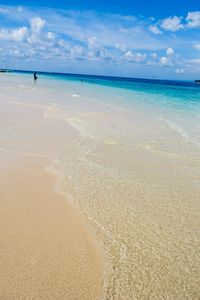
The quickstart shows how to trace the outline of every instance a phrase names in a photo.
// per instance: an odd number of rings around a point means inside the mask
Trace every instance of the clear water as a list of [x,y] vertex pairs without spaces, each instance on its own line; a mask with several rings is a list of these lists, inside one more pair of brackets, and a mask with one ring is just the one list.
[[[137,79],[99,76],[85,75],[59,74],[51,73],[39,73],[39,79],[38,84],[42,87],[47,87],[52,86],[52,89],[55,88],[55,84],[59,87],[59,91],[71,95],[77,95],[89,99],[97,101],[104,104],[109,105],[130,111],[136,109],[142,111],[148,115],[150,113],[156,118],[162,120],[181,135],[186,137],[190,142],[200,146],[200,84],[191,81],[179,81],[159,80]],[[20,72],[19,74],[32,76],[32,72]],[[60,98],[61,104],[65,105],[64,97]],[[55,101],[59,102],[59,98]]]

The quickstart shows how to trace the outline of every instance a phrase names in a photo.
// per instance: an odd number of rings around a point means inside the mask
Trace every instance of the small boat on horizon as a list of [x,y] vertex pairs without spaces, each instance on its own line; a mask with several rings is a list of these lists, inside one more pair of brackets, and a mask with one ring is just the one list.
[[200,83],[200,80],[195,80],[196,83]]

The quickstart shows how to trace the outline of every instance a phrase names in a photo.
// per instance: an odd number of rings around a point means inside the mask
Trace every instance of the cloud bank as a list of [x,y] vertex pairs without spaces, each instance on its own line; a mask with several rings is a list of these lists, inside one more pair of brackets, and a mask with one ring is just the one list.
[[200,11],[190,12],[185,16],[169,16],[158,21],[153,17],[147,19],[142,16],[132,16],[97,13],[93,11],[73,11],[46,9],[32,9],[20,6],[0,6],[0,43],[1,67],[22,68],[47,70],[69,72],[112,74],[119,71],[119,75],[127,75],[134,74],[144,77],[148,72],[154,76],[159,73],[163,76],[181,76],[188,72],[192,74],[199,71],[199,64],[195,63],[199,60],[199,43],[196,39],[196,35],[200,28]]

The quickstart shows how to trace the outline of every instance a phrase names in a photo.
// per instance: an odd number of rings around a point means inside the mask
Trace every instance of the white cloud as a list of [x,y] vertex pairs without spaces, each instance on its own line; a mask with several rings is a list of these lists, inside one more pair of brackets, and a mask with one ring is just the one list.
[[153,52],[155,53],[151,53],[151,55],[150,56],[154,59],[152,60],[157,60],[158,56],[157,53]]
[[[30,31],[29,36],[27,40],[30,44],[36,44],[43,43],[44,41],[43,37],[41,40],[41,32],[45,25],[46,21],[39,17],[35,17],[30,19]],[[47,35],[47,37],[49,40],[48,36],[48,32]]]
[[[181,74],[183,68],[188,71],[186,64],[192,56],[192,51],[196,54],[194,48],[200,50],[200,44],[193,34],[189,35],[189,28],[198,28],[198,12],[189,12],[186,19],[178,16],[167,18],[163,20],[157,20],[153,18],[137,17],[128,17],[121,15],[111,15],[103,13],[98,13],[90,11],[75,11],[37,8],[19,7],[15,6],[2,8],[2,12],[0,7],[0,13],[5,14],[1,20],[0,36],[2,52],[6,61],[12,60],[12,56],[19,58],[19,62],[23,64],[23,60],[29,59],[32,64],[48,59],[49,63],[43,63],[50,69],[52,64],[59,69],[59,62],[62,68],[68,64],[75,66],[74,60],[80,60],[80,64],[77,64],[77,69],[82,64],[90,66],[102,61],[102,65],[106,65],[107,61],[113,64],[113,69],[117,66],[121,68],[126,76],[126,70],[132,68],[132,63],[134,63],[134,67],[143,70],[148,65],[148,70],[158,67],[161,72]],[[186,29],[180,33],[174,34],[168,34],[167,30],[171,32],[175,32],[182,28]],[[167,70],[160,66],[169,66],[173,68]],[[17,27],[10,30],[7,25]],[[189,63],[195,67],[195,61]],[[139,66],[139,63],[143,65],[143,67]],[[9,51],[11,48],[13,52]]]
[[163,32],[159,29],[158,28],[156,25],[151,25],[150,27],[149,25],[149,30],[153,33],[157,35],[163,34],[161,33]]
[[126,52],[124,56],[127,60],[133,60],[134,56],[133,52],[129,50],[129,51]]
[[190,63],[195,64],[200,64],[200,58],[196,59],[193,59],[189,60]]
[[164,18],[161,22],[161,25],[160,25],[163,29],[174,32],[178,30],[183,28],[184,27],[182,23],[181,22],[181,17],[173,16],[175,17],[169,17],[165,19]]
[[151,53],[150,52],[149,58],[146,63],[147,65],[151,65],[155,66],[161,63],[159,62],[160,60],[159,55],[155,52]]
[[107,49],[106,49],[102,47],[103,48],[101,48],[97,50],[90,50],[87,54],[87,58],[90,60],[111,60],[112,58],[112,57]]
[[75,46],[71,48],[70,51],[71,54],[76,57],[80,57],[84,54],[84,50],[83,47],[79,46]]
[[124,52],[128,49],[127,48],[126,44],[121,43],[123,44],[120,43],[116,43],[115,47],[117,47],[115,48],[121,51]]
[[58,45],[59,46],[66,49],[69,49],[69,44],[63,39],[59,39],[57,43]]
[[99,51],[99,55],[98,55],[100,59],[107,60],[111,60],[113,57],[112,56],[107,49],[103,48]]
[[39,17],[35,17],[31,19],[30,22],[32,33],[35,35],[39,34],[44,27],[46,22],[46,21],[42,19]]
[[174,52],[173,48],[167,48],[166,51],[166,56],[161,57],[160,60],[160,64],[163,66],[174,66],[174,61],[173,56],[175,52]]
[[3,40],[13,41],[18,42],[22,42],[27,38],[28,30],[26,27],[21,27],[21,28],[9,30],[5,30],[5,29],[0,30],[0,39]]
[[189,28],[200,28],[200,11],[197,11],[193,12],[189,12],[186,18],[187,24],[186,26]]
[[163,66],[173,66],[173,64],[170,57],[161,57],[160,60],[160,64]]
[[87,39],[87,44],[88,50],[89,50],[87,54],[88,54],[88,59],[91,60],[111,60],[112,58],[112,57],[106,47],[100,43],[98,38],[96,36],[92,36]]
[[200,50],[200,43],[198,43],[194,45],[194,48],[198,50]]
[[142,54],[138,52],[135,54],[135,61],[138,62],[143,62],[146,58],[146,54]]
[[101,47],[101,45],[96,36],[92,36],[88,38],[88,48],[91,49],[97,49]]
[[124,58],[129,61],[135,62],[140,63],[138,62],[143,62],[146,58],[146,54],[142,54],[138,52],[136,53],[134,53],[130,50],[128,51],[124,54]]
[[28,32],[27,28],[26,27],[22,27],[20,28],[12,31],[12,33],[13,39],[17,41],[24,41],[26,39]]
[[19,58],[24,58],[22,59],[27,58],[31,55],[29,53],[25,51],[26,52],[23,52],[18,49],[11,49],[10,51],[9,49],[9,54],[12,56]]
[[174,49],[172,48],[167,48],[166,53],[167,56],[172,56],[174,53]]
[[50,40],[54,40],[55,38],[55,34],[51,32],[48,32],[47,34],[47,38]]
[[192,11],[194,12],[189,12],[184,20],[186,22],[183,22],[183,18],[179,16],[168,17],[157,22],[157,25],[153,25],[149,26],[149,29],[152,33],[157,34],[162,34],[163,32],[159,29],[158,25],[163,29],[165,30],[174,32],[177,31],[181,29],[196,29],[200,28],[200,11]]
[[[28,28],[25,26],[13,29],[7,30],[9,29],[1,29],[0,32],[0,39],[6,41],[23,42],[27,41],[30,43],[34,43],[32,42],[38,41],[38,36],[45,25],[45,20],[42,19],[38,17],[35,17],[30,20],[30,28]],[[52,32],[48,32],[47,37],[49,39],[53,39],[54,35]]]
[[178,74],[182,74],[186,71],[182,68],[179,68],[175,70],[175,73]]

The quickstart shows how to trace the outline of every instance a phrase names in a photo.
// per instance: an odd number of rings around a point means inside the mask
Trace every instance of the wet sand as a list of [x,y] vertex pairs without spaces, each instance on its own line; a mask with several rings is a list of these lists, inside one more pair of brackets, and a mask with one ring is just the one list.
[[[36,106],[21,105],[2,102],[0,106],[1,121],[0,174],[0,293],[0,299],[10,300],[15,299],[89,299],[99,299],[102,287],[102,276],[101,255],[87,228],[85,221],[74,209],[66,198],[54,192],[55,176],[44,170],[50,163],[58,148],[63,141],[60,137],[60,124],[52,120],[53,124],[43,122],[44,109]],[[67,126],[63,126],[62,134],[71,131]],[[52,137],[57,145],[51,144]],[[52,130],[53,126],[57,129]],[[70,141],[70,133],[68,137]]]

